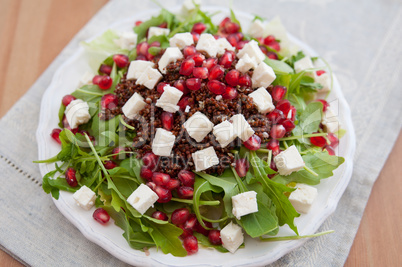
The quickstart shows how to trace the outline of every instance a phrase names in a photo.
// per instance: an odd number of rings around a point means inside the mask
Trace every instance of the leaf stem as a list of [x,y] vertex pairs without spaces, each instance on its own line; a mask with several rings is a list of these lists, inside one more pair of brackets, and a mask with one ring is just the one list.
[[233,168],[235,167],[231,167],[231,169],[234,175],[236,180],[239,187],[240,192],[243,193],[247,191],[247,189],[243,183],[241,179],[238,175],[235,169]]
[[288,236],[280,237],[264,238],[260,237],[260,240],[263,242],[283,241],[293,240],[297,240],[307,238],[311,238],[320,236],[328,234],[335,232],[334,230],[328,230],[330,231],[326,231],[310,235],[298,236]]
[[105,176],[106,177],[109,179],[110,179],[110,177],[105,167],[96,151],[94,147],[87,134],[88,133],[85,133],[85,137],[91,149],[94,154],[95,157]]
[[227,216],[216,220],[210,219],[203,216],[201,216],[204,221],[207,221],[213,223],[219,223],[227,220],[228,218]]
[[[206,201],[200,200],[199,203],[200,205],[211,206],[216,206],[220,204],[220,202],[219,200],[211,201]],[[170,200],[177,202],[189,204],[193,204],[193,200],[181,199],[177,198],[173,198]]]
[[103,96],[103,94],[101,93],[92,92],[80,89],[75,90],[77,91],[91,95],[98,96]]
[[319,175],[311,169],[309,167],[305,166],[304,165],[304,169],[308,172],[312,174],[314,176],[318,177]]
[[293,136],[282,138],[276,139],[280,141],[295,140],[303,138],[307,138],[321,136],[327,136],[327,133],[317,133],[313,134],[308,134],[297,136]]
[[129,129],[134,130],[136,129],[134,127],[127,124],[122,117],[121,115],[120,118],[119,117],[120,121],[121,125],[122,124]]

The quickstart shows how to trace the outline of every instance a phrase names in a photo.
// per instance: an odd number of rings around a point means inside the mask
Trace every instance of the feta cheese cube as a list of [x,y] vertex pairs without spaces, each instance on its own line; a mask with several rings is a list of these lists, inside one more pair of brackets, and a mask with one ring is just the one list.
[[138,93],[134,93],[134,95],[130,97],[130,99],[126,102],[122,108],[122,111],[125,116],[130,119],[134,119],[137,114],[146,106],[146,102],[145,102],[143,97],[139,94]]
[[317,189],[311,186],[310,186],[303,184],[296,184],[296,190],[291,193],[289,197],[289,200],[298,213],[308,213],[317,195]]
[[198,142],[200,142],[209,134],[212,129],[214,125],[204,114],[198,111],[192,115],[184,124],[184,127],[187,131],[190,137],[194,139]]
[[237,63],[235,67],[237,70],[243,73],[245,73],[249,71],[251,69],[256,69],[258,65],[255,59],[256,58],[250,58],[248,54],[245,54]]
[[245,118],[242,114],[237,114],[233,116],[232,116],[230,120],[232,122],[235,134],[238,137],[243,141],[247,141],[255,132],[251,127]]
[[254,191],[250,191],[242,193],[241,193],[232,197],[232,212],[235,217],[240,221],[240,217],[249,214],[256,212],[258,212],[258,208],[256,196],[258,194]]
[[264,87],[268,87],[276,78],[276,76],[272,68],[265,63],[261,62],[254,71],[252,77],[252,84],[253,88]]
[[274,156],[274,161],[278,169],[280,175],[284,175],[285,176],[289,175],[293,172],[295,172],[301,170],[305,165],[304,161],[296,147],[293,145],[280,153],[275,157]]
[[196,50],[206,52],[210,57],[214,57],[217,55],[219,48],[219,47],[216,40],[213,36],[213,35],[206,33],[202,33],[204,34],[201,34],[196,47]]
[[164,87],[164,91],[161,96],[156,102],[156,106],[161,108],[165,111],[168,112],[173,113],[179,110],[179,106],[177,106],[177,104],[183,94],[183,92],[174,87],[167,85],[165,86]]
[[262,21],[258,19],[257,19],[253,21],[248,30],[248,34],[252,37],[255,38],[259,38],[263,37],[264,29],[265,29],[264,25]]
[[94,76],[95,76],[95,74],[89,71],[86,71],[82,77],[81,77],[79,82],[78,87],[81,87],[88,84],[91,84]]
[[89,113],[89,108],[88,103],[80,99],[76,99],[76,100],[71,101],[69,105],[66,108],[65,112],[66,118],[71,128],[74,129],[78,127],[80,125],[86,123],[90,120],[91,117]]
[[150,27],[148,31],[148,40],[152,38],[153,36],[168,35],[169,35],[170,31],[170,30],[166,28],[154,27]]
[[209,147],[192,153],[192,157],[194,162],[196,172],[200,171],[205,170],[215,165],[219,164],[219,160],[213,147]]
[[187,32],[188,33],[178,33],[171,37],[169,41],[171,47],[179,47],[177,48],[182,49],[186,46],[188,46],[194,44],[194,42],[193,37],[191,33]]
[[227,225],[222,229],[221,228],[220,234],[222,242],[222,246],[228,250],[232,253],[234,253],[240,246],[244,241],[244,237],[243,235],[242,228],[236,224],[234,224],[231,222]]
[[227,40],[226,38],[218,38],[220,39],[216,40],[216,45],[217,43],[218,49],[217,54],[219,55],[223,55],[227,49],[229,51],[234,51],[235,49]]
[[119,38],[113,40],[115,44],[121,48],[122,49],[128,50],[132,50],[136,45],[137,41],[137,34],[131,31],[126,31],[128,32],[123,32],[119,34]]
[[249,41],[251,42],[246,43],[242,49],[237,53],[237,56],[240,60],[244,55],[249,54],[247,55],[251,58],[254,58],[257,63],[258,64],[262,62],[265,58],[265,54],[263,53],[259,47],[258,43],[254,40]]
[[94,206],[96,198],[96,194],[91,189],[84,185],[77,191],[73,194],[73,197],[77,205],[86,210],[89,210]]
[[164,74],[166,74],[166,69],[167,65],[178,60],[183,58],[183,54],[181,52],[179,48],[175,47],[168,47],[160,59],[158,63],[160,72]]
[[322,121],[321,122],[324,127],[324,129],[326,132],[333,133],[337,132],[340,127],[340,124],[337,115],[329,108],[327,108],[327,109],[323,115]]
[[173,133],[162,128],[158,128],[157,127],[155,136],[152,143],[152,151],[155,155],[168,157],[171,155],[171,151],[174,145],[175,139],[176,138],[173,134]]
[[147,68],[149,66],[153,68],[155,65],[153,62],[141,60],[136,60],[131,62],[129,67],[128,70],[126,78],[129,80],[132,79],[138,79],[144,72]]
[[143,85],[149,89],[153,89],[158,82],[162,79],[162,76],[160,72],[150,66],[149,65],[139,77],[136,82],[136,84]]
[[140,184],[140,186],[128,197],[127,202],[135,209],[140,213],[143,215],[151,206],[152,208],[154,204],[159,198],[157,194],[145,184]]
[[259,112],[264,114],[271,111],[275,109],[275,107],[272,102],[272,97],[264,87],[260,87],[260,88],[249,94],[248,96],[252,98],[254,103],[257,107]]
[[328,73],[324,73],[319,76],[317,74],[315,77],[315,81],[323,86],[324,87],[318,90],[320,92],[326,92],[330,91],[331,85],[331,78],[329,74]]
[[228,121],[224,121],[213,127],[213,133],[215,136],[217,141],[218,141],[222,148],[226,147],[227,145],[233,141],[236,137],[234,129],[233,124]]
[[[295,62],[294,63],[294,68],[296,73],[298,73],[304,71],[304,70],[308,71],[308,69],[313,69],[314,67],[310,57],[307,56]],[[314,78],[314,74],[311,70],[310,72],[308,72],[305,74],[311,77]]]

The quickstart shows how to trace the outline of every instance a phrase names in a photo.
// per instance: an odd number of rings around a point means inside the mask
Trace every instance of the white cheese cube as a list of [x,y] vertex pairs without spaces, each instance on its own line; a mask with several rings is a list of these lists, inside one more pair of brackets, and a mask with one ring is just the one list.
[[154,204],[159,198],[157,194],[145,184],[140,184],[140,186],[128,197],[127,202],[135,209],[140,213],[143,215],[151,206],[152,208]]
[[293,145],[280,153],[275,157],[274,156],[274,161],[278,169],[280,175],[284,175],[285,176],[289,175],[293,172],[295,172],[301,170],[305,165],[304,161],[296,147]]
[[227,49],[229,51],[234,51],[235,49],[228,41],[226,38],[218,38],[220,39],[216,40],[216,45],[217,43],[218,49],[217,54],[219,55],[223,55]]
[[232,116],[230,120],[232,122],[235,134],[238,137],[243,141],[247,141],[255,132],[251,127],[245,118],[242,114],[237,114],[233,116]]
[[228,250],[232,253],[234,253],[240,246],[244,241],[244,237],[243,235],[242,228],[236,224],[234,224],[231,222],[227,225],[222,229],[221,228],[220,234],[222,242],[222,246]]
[[158,63],[160,72],[164,74],[166,74],[166,68],[168,64],[175,62],[179,59],[183,59],[183,55],[178,47],[168,47],[160,59]]
[[170,30],[166,28],[154,27],[150,27],[148,31],[148,40],[152,38],[153,36],[168,35],[169,35],[170,31]]
[[95,74],[89,71],[86,71],[82,77],[81,77],[79,82],[78,87],[81,87],[88,84],[91,84],[94,76],[95,76]]
[[240,217],[249,214],[256,212],[258,212],[258,208],[256,196],[258,194],[254,191],[250,191],[242,193],[241,193],[232,197],[232,212],[235,217],[240,221]]
[[153,89],[158,82],[162,79],[162,77],[161,73],[157,70],[149,66],[144,70],[144,71],[139,77],[136,82],[136,84],[143,85],[149,89]]
[[91,117],[89,113],[89,108],[88,103],[80,99],[76,99],[76,100],[71,101],[69,105],[66,108],[65,112],[66,118],[71,128],[74,129],[78,127],[80,125],[86,123],[90,120]]
[[234,129],[233,124],[228,121],[224,121],[213,127],[213,133],[215,136],[217,141],[218,141],[222,148],[226,147],[227,145],[233,141],[236,137]]
[[205,52],[211,57],[215,57],[217,55],[219,48],[217,41],[213,36],[213,35],[206,33],[202,33],[204,34],[201,34],[196,47],[196,50],[200,51]]
[[192,157],[194,162],[196,172],[200,171],[205,170],[215,165],[219,164],[219,160],[213,147],[209,147],[192,153]]
[[152,143],[152,151],[155,155],[168,157],[171,155],[171,151],[174,145],[175,139],[176,138],[173,134],[173,133],[162,128],[158,128],[157,127],[155,136]]
[[138,79],[144,72],[147,68],[149,66],[153,68],[155,65],[153,62],[141,60],[136,60],[131,62],[129,67],[128,70],[126,78],[129,80],[132,79]]
[[130,119],[134,119],[137,114],[146,106],[146,102],[145,102],[143,97],[139,94],[138,93],[134,93],[134,95],[126,102],[122,108],[122,111],[125,116]]
[[214,125],[204,114],[198,111],[192,115],[184,124],[184,128],[186,129],[190,137],[191,137],[197,141],[197,142],[201,142],[209,133],[212,129]]
[[243,73],[245,73],[249,71],[251,69],[256,69],[258,65],[255,59],[256,58],[250,58],[248,54],[245,54],[237,63],[235,67],[237,70]]
[[275,109],[275,107],[272,102],[272,97],[264,87],[260,87],[260,88],[249,94],[248,96],[252,98],[254,103],[257,107],[259,112],[264,114],[271,111]]
[[[296,74],[305,70],[308,71],[308,69],[312,69],[314,68],[314,66],[312,62],[310,57],[307,56],[295,62],[294,63],[294,67]],[[306,75],[311,77],[314,78],[314,73],[312,71],[306,72]]]
[[340,124],[337,115],[329,108],[328,107],[326,111],[323,115],[322,121],[321,122],[324,127],[324,129],[326,132],[333,133],[337,132],[340,127]]
[[77,191],[73,194],[73,197],[77,205],[86,210],[89,210],[94,206],[96,198],[96,194],[91,189],[84,185]]
[[272,68],[265,63],[261,62],[254,71],[252,77],[252,86],[253,88],[264,87],[268,87],[276,78],[276,76]]
[[289,197],[289,200],[298,213],[308,213],[317,195],[317,189],[311,186],[310,186],[303,184],[296,184],[296,190],[291,193]]
[[258,43],[254,40],[249,41],[251,42],[246,43],[242,49],[237,53],[237,56],[239,59],[246,55],[247,53],[250,58],[254,58],[255,60],[258,64],[262,62],[265,58],[265,54],[263,53],[259,47]]
[[188,33],[178,33],[171,37],[169,41],[171,47],[179,47],[177,48],[182,49],[186,46],[189,46],[193,44],[194,44],[194,42],[193,37],[191,33],[187,32]]
[[119,38],[114,40],[113,39],[114,43],[122,49],[128,50],[132,50],[136,45],[137,41],[137,34],[131,31],[126,31],[128,32],[123,32],[119,34]]
[[328,73],[324,73],[319,76],[317,74],[315,77],[315,81],[323,86],[323,88],[318,90],[318,92],[326,92],[330,91],[331,85],[331,79],[329,74]]
[[258,19],[257,19],[253,21],[248,30],[248,34],[252,37],[255,38],[259,38],[263,37],[264,29],[265,29],[264,25],[262,21]]
[[165,86],[164,87],[164,91],[161,96],[156,102],[156,106],[161,108],[165,111],[168,112],[173,113],[179,110],[179,106],[177,106],[177,104],[183,94],[183,92],[174,87],[170,86],[171,85],[167,85]]

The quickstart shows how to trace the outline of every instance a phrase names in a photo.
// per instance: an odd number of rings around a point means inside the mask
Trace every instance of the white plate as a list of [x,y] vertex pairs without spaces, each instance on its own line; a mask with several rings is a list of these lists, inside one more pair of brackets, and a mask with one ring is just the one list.
[[[105,227],[96,222],[92,217],[92,211],[86,211],[76,206],[70,193],[61,191],[59,200],[54,200],[55,204],[65,217],[69,220],[90,240],[102,247],[116,257],[123,261],[133,265],[142,266],[224,266],[265,265],[275,261],[287,253],[303,244],[305,240],[274,242],[263,243],[249,238],[245,241],[246,249],[239,249],[235,254],[218,252],[214,250],[201,248],[195,255],[179,258],[164,254],[152,248],[148,256],[143,252],[130,248],[123,236],[123,231],[112,223]],[[334,173],[333,177],[322,180],[321,184],[317,185],[318,197],[309,213],[301,216],[295,220],[301,235],[311,234],[315,232],[328,216],[333,213],[341,196],[346,188],[351,177],[353,164],[353,156],[355,148],[355,139],[350,110],[343,95],[338,81],[334,75],[334,86],[328,100],[339,108],[339,119],[343,128],[347,130],[347,134],[341,139],[337,154],[344,157],[345,161]],[[48,159],[59,152],[60,146],[53,141],[50,136],[51,130],[57,126],[60,101],[64,95],[71,93],[77,86],[79,80],[84,72],[90,69],[85,59],[83,47],[79,47],[72,57],[59,67],[54,76],[50,85],[44,94],[41,105],[40,119],[37,132],[39,159]],[[130,30],[135,20],[146,20],[159,11],[153,10],[134,17],[126,18],[115,23],[109,28],[120,30]],[[312,49],[289,34],[290,40],[313,57],[317,55]],[[253,16],[240,12],[235,12],[246,30]],[[40,169],[42,176],[54,169],[53,164],[40,164]],[[278,235],[293,235],[292,231],[287,227],[282,227]],[[227,10],[227,8],[217,7],[202,8],[208,11]],[[215,23],[223,19],[223,14],[215,17]]]

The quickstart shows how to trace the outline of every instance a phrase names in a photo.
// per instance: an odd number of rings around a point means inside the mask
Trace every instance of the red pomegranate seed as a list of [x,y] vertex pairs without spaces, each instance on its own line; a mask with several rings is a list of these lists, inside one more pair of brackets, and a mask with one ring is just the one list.
[[147,182],[146,185],[151,189],[154,191],[155,191],[156,185],[155,183],[151,182]]
[[330,146],[326,145],[323,149],[323,151],[326,150],[327,151],[329,155],[334,156],[335,154],[335,150]]
[[266,54],[268,58],[274,60],[278,60],[278,55],[274,52],[268,51],[268,53]]
[[196,91],[200,89],[201,87],[201,79],[197,78],[191,78],[186,80],[186,85],[189,90]]
[[153,176],[153,173],[151,169],[150,169],[146,166],[142,166],[140,172],[141,179],[142,178],[146,180],[151,181]]
[[242,32],[239,32],[235,33],[237,36],[239,41],[243,39],[244,38],[244,34]]
[[191,97],[184,97],[178,102],[178,106],[179,106],[181,111],[184,112],[187,106],[192,106],[192,103],[189,102],[193,100],[189,98]]
[[286,95],[287,89],[286,87],[278,85],[277,85],[273,87],[271,95],[273,100],[278,101],[282,100],[285,95]]
[[162,94],[164,91],[164,87],[169,84],[162,82],[161,82],[157,85],[157,89],[158,93]]
[[189,218],[190,214],[189,210],[185,208],[182,208],[174,210],[171,216],[171,223],[175,225],[179,225],[184,224],[187,220]]
[[263,41],[265,45],[268,45],[276,41],[275,37],[272,35],[267,35],[269,36],[265,37]]
[[211,57],[211,58],[206,59],[206,60],[203,64],[202,66],[207,68],[209,72],[210,71],[211,71],[212,68],[218,64],[218,59],[216,58]]
[[172,113],[163,111],[161,115],[161,119],[163,128],[169,131],[173,128],[174,117]]
[[236,86],[238,85],[239,79],[240,74],[238,70],[232,69],[226,74],[225,79],[228,84],[235,87]]
[[195,78],[205,79],[208,78],[208,69],[205,67],[197,67],[193,69],[193,74]]
[[272,170],[277,171],[278,171],[277,167],[274,161],[275,160],[271,160],[270,167]]
[[196,217],[195,214],[190,214],[189,218],[186,221],[183,226],[185,227],[183,228],[191,231],[194,231],[198,222]]
[[284,126],[280,124],[276,124],[278,125],[273,125],[270,132],[270,136],[275,139],[282,138],[286,134],[286,130]]
[[317,71],[316,72],[317,76],[321,76],[323,74],[327,72],[323,70],[319,70]]
[[78,183],[76,177],[76,171],[72,168],[67,168],[65,174],[65,178],[70,187],[74,187],[78,186]]
[[237,47],[239,40],[238,36],[236,35],[238,34],[229,34],[226,38],[229,43],[234,47]]
[[280,44],[276,41],[274,42],[273,42],[267,45],[268,46],[273,49],[277,51],[280,51]]
[[156,41],[155,41],[151,43],[150,46],[151,47],[160,47],[161,46],[160,42]]
[[245,177],[249,169],[249,162],[245,158],[243,159],[238,159],[236,160],[236,164],[235,169],[239,177]]
[[199,34],[203,33],[206,29],[206,25],[200,22],[194,24],[192,29],[191,32],[194,32]]
[[254,151],[259,149],[261,146],[261,140],[259,136],[255,135],[252,135],[247,141],[243,142],[243,144],[247,149],[252,150]]
[[225,99],[231,99],[229,100],[235,99],[238,95],[237,89],[233,87],[227,86],[225,91],[226,92],[222,94],[222,97]]
[[177,226],[183,230],[183,232],[180,236],[180,238],[184,239],[185,238],[189,236],[192,236],[193,235],[193,231],[189,229],[185,229],[183,224]]
[[219,28],[224,28],[226,24],[227,23],[231,21],[232,20],[228,17],[224,18],[221,22],[220,21]]
[[195,61],[193,59],[189,58],[183,61],[180,68],[179,73],[182,75],[188,76],[192,74],[195,65]]
[[147,152],[142,158],[142,160],[144,164],[144,166],[146,166],[150,169],[152,170],[153,169],[157,166],[159,158],[159,157],[151,152]]
[[158,27],[163,28],[167,28],[167,24],[168,26],[167,22],[165,22],[161,23]]
[[239,78],[238,85],[247,87],[251,87],[252,86],[252,82],[250,76],[246,74],[239,76]]
[[99,88],[103,90],[107,90],[111,87],[113,82],[111,77],[107,76],[101,76],[100,80],[99,78],[99,82],[98,84]]
[[291,106],[289,111],[287,117],[288,118],[293,122],[295,121],[296,114],[297,112],[295,107],[293,106]]
[[178,174],[178,179],[181,181],[182,185],[187,186],[193,186],[194,184],[195,178],[195,174],[193,172],[186,170],[181,170]]
[[166,203],[170,201],[172,197],[171,191],[167,189],[157,185],[154,190],[157,195],[158,195],[159,199],[158,198],[157,202],[162,203]]
[[277,109],[276,109],[267,114],[267,118],[273,123],[271,124],[278,124],[282,123],[285,118],[285,117],[282,111]]
[[101,105],[102,109],[111,109],[109,110],[115,109],[118,105],[118,99],[116,95],[112,94],[107,94],[103,96],[102,95],[101,101]]
[[93,214],[93,218],[98,222],[102,224],[104,224],[108,223],[110,219],[110,215],[107,212],[107,211],[102,208],[99,208],[95,210]]
[[139,20],[135,22],[135,26],[138,26],[142,24],[142,21]]
[[92,80],[92,82],[94,85],[98,85],[103,76],[104,75],[95,75]]
[[197,43],[200,37],[201,36],[197,33],[190,33],[192,34],[194,43]]
[[166,186],[167,189],[170,190],[170,191],[175,189],[179,187],[180,185],[180,181],[176,179],[170,179],[170,180]]
[[323,146],[327,145],[326,139],[322,136],[317,136],[315,137],[311,137],[310,140],[313,145],[320,147],[325,147]]
[[[117,154],[119,155],[113,155],[112,157],[114,160],[119,159],[124,159],[127,155],[127,153],[123,153],[120,152],[127,152],[131,150],[130,149],[126,147],[126,148],[121,147],[117,147],[112,150],[112,154]],[[122,154],[118,154],[120,153],[121,153]]]
[[190,58],[194,60],[196,68],[197,67],[202,66],[205,60],[205,56],[198,52],[193,55],[188,58]]
[[260,45],[259,47],[262,52],[263,52],[266,56],[268,52],[269,52],[267,48],[263,45]]
[[210,242],[214,245],[221,245],[222,243],[220,235],[220,230],[211,230],[208,235],[208,238]]
[[106,65],[107,64],[102,64],[99,69],[99,72],[103,73],[107,75],[110,75],[112,70],[112,66]]
[[187,236],[189,237],[185,237],[183,241],[183,246],[186,250],[188,254],[189,255],[196,254],[194,253],[198,252],[198,241],[196,237],[194,236]]
[[329,133],[327,137],[328,138],[330,142],[330,146],[333,148],[336,148],[338,146],[339,142],[339,141],[338,137],[334,134],[333,133]]
[[176,80],[173,86],[179,90],[183,92],[184,96],[185,95],[189,93],[189,91],[186,85],[186,81],[184,80]]
[[[207,228],[202,227],[202,225],[198,223],[195,228],[195,231],[204,235],[204,236],[208,236],[210,230],[206,229]],[[203,221],[206,227],[208,228],[212,228],[212,223],[205,221]]]
[[233,54],[228,51],[226,51],[219,60],[219,64],[223,66],[225,68],[227,68],[231,67],[232,64],[234,60],[234,58]]
[[62,103],[64,106],[68,106],[71,102],[72,101],[77,99],[74,96],[70,95],[65,95],[62,99]]
[[267,144],[267,149],[268,149],[272,150],[272,154],[275,156],[280,153],[280,150],[279,141],[274,139],[271,139]]
[[156,211],[152,213],[151,217],[158,220],[164,221],[168,221],[168,216],[164,213],[160,211]]
[[196,52],[196,50],[194,46],[187,46],[183,48],[183,54],[186,59],[187,57],[195,54]]
[[179,198],[186,199],[191,199],[193,197],[194,189],[192,187],[186,186],[180,186],[177,190],[177,191]]
[[105,168],[108,169],[113,169],[118,166],[114,161],[108,160],[109,161],[105,161],[104,164]]
[[154,57],[155,56],[149,53],[146,55],[146,59],[149,61],[152,61]]
[[318,101],[322,103],[323,105],[323,112],[325,112],[329,106],[329,104],[326,100],[322,99],[316,99],[316,101]]
[[123,54],[115,54],[113,57],[113,61],[116,63],[117,67],[122,68],[123,68],[127,67],[129,63],[129,59],[128,56],[127,56]]
[[284,127],[286,131],[286,132],[290,132],[295,128],[295,124],[289,119],[284,120],[281,124],[284,126]]
[[137,52],[137,55],[140,55],[147,56],[149,47],[150,47],[148,43],[146,42],[142,42],[138,44],[136,48]]
[[158,172],[154,172],[152,177],[152,181],[158,186],[166,187],[165,186],[167,185],[171,178],[169,174],[162,173]]
[[136,57],[136,61],[137,60],[147,61],[147,57],[144,55],[139,55]]
[[240,28],[239,24],[238,24],[234,22],[227,22],[224,27],[225,31],[230,34],[233,33],[237,33],[240,29]]
[[285,99],[278,101],[278,103],[276,105],[276,109],[280,110],[284,113],[282,114],[288,114],[289,111],[291,106],[290,102],[286,99]]
[[210,69],[208,79],[211,80],[220,80],[224,75],[224,70],[222,66],[216,65]]
[[246,43],[248,43],[248,40],[243,40],[245,41],[239,41],[236,46],[237,49],[240,50],[243,48]]
[[50,134],[53,139],[58,143],[61,144],[60,137],[59,139],[60,132],[63,130],[59,129],[56,128],[52,130],[51,134]]
[[213,81],[209,81],[207,85],[208,88],[212,93],[217,94],[219,95],[224,93],[226,90],[226,85],[223,83],[216,80],[211,80]]

